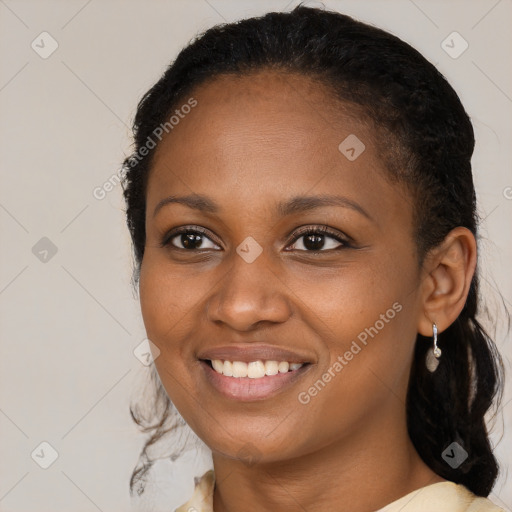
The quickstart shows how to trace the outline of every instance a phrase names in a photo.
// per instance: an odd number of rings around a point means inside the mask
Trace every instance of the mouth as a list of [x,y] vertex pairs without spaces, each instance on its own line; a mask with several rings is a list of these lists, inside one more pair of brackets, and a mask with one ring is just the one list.
[[312,365],[308,362],[296,362],[258,359],[254,361],[232,361],[225,359],[200,359],[202,369],[209,384],[218,392],[227,398],[245,401],[254,401],[267,399],[276,394],[288,388],[305,374]]
[[258,360],[249,362],[239,361],[234,361],[214,359],[205,361],[218,373],[228,377],[239,378],[247,378],[258,379],[267,376],[272,376],[297,370],[309,363],[296,363],[285,361],[280,361],[270,360],[266,361]]

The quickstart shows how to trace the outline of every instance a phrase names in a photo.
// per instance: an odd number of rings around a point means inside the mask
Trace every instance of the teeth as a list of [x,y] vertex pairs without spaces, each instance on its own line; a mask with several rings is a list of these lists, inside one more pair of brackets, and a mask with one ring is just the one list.
[[304,363],[291,363],[284,361],[279,362],[274,360],[272,361],[265,361],[259,360],[247,363],[242,361],[212,360],[212,366],[215,371],[225,376],[236,377],[246,377],[256,379],[266,376],[271,376],[296,370],[302,367]]
[[223,373],[223,365],[222,361],[218,360],[212,360],[212,365],[215,370],[220,373]]
[[248,364],[248,368],[247,375],[249,378],[260,378],[264,376],[265,376],[265,364],[261,361],[254,361],[256,362],[251,362]]
[[247,377],[248,373],[248,365],[244,362],[243,362],[236,361],[232,363],[233,375],[233,377]]
[[265,364],[265,374],[270,376],[278,374],[278,365],[277,361],[266,361]]
[[279,373],[287,373],[289,370],[289,363],[287,362],[280,362],[278,366],[278,369]]
[[222,369],[220,370],[216,370],[218,371],[226,376],[233,376],[233,366],[231,362],[226,360],[223,365]]

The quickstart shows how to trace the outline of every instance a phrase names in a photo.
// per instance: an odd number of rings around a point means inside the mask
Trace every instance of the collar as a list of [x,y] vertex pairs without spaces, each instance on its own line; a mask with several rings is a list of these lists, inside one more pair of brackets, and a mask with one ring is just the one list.
[[[478,497],[462,485],[449,481],[431,484],[411,492],[375,512],[430,512],[434,511],[439,512],[505,512],[487,498]],[[195,479],[195,487],[191,499],[174,511],[176,512],[213,512],[213,493],[215,485],[215,476],[213,470],[209,470],[201,477]]]

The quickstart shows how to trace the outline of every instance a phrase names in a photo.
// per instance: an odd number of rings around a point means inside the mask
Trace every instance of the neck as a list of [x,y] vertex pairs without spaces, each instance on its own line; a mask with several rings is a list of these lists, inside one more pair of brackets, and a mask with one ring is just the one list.
[[271,510],[296,510],[300,507],[311,512],[329,510],[349,510],[353,512],[369,512],[377,510],[407,494],[424,486],[443,481],[441,477],[435,473],[421,460],[408,436],[404,417],[397,428],[396,417],[384,418],[378,423],[365,428],[358,428],[353,434],[306,455],[283,461],[261,463],[249,466],[239,460],[229,459],[217,453],[212,454],[216,479],[214,497],[214,512],[231,512],[243,510],[247,512],[261,512]]

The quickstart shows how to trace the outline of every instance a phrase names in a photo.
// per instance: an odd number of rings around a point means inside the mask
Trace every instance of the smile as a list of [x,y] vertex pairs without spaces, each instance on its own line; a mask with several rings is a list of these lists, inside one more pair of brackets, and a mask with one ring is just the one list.
[[285,361],[267,360],[259,360],[248,362],[213,359],[215,360],[201,360],[201,368],[208,384],[217,392],[226,398],[247,402],[268,399],[277,394],[282,393],[304,376],[313,365],[309,363],[293,363]]
[[233,361],[216,359],[211,361],[211,366],[216,372],[228,377],[241,378],[247,377],[253,379],[259,379],[268,376],[272,376],[291,371],[297,370],[302,367],[305,363],[290,363],[286,361],[279,362],[272,360],[266,361],[258,360],[247,363],[242,361]]

